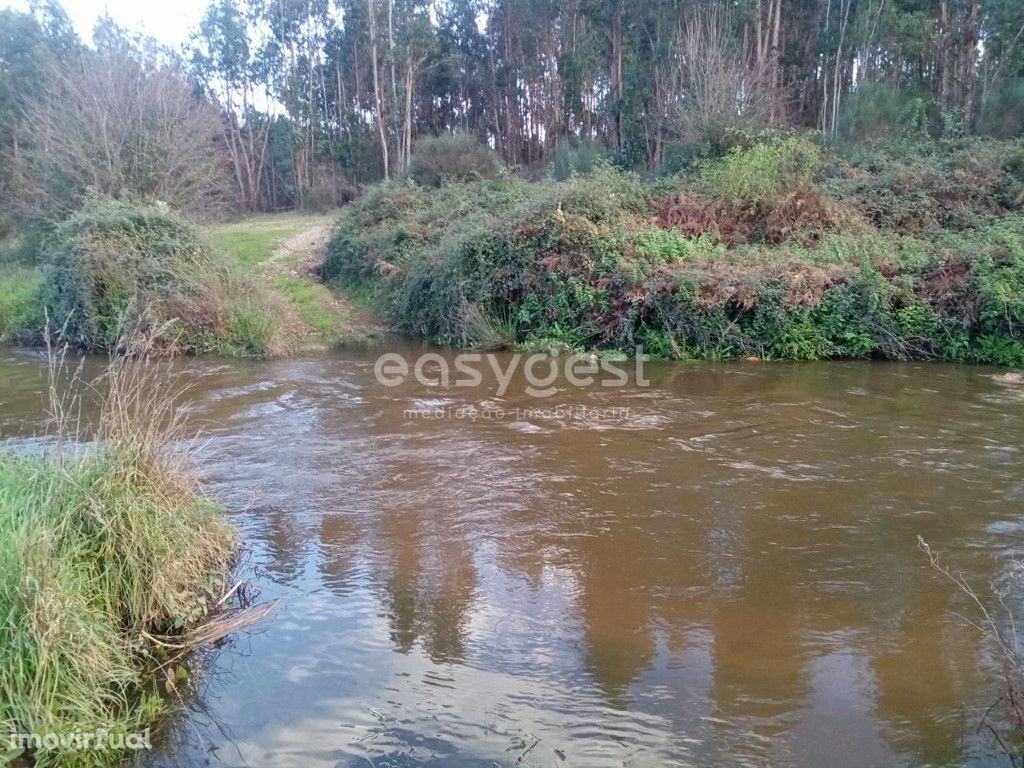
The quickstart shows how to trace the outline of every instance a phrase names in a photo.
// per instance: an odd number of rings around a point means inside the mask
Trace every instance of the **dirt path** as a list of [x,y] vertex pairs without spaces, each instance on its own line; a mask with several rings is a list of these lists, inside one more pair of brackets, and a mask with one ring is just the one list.
[[309,349],[344,343],[365,343],[381,335],[385,329],[378,321],[349,298],[328,288],[320,279],[318,269],[323,260],[331,228],[331,219],[326,217],[312,223],[277,246],[269,259],[263,264],[263,273],[269,284],[290,302],[295,311],[291,320],[300,348]]

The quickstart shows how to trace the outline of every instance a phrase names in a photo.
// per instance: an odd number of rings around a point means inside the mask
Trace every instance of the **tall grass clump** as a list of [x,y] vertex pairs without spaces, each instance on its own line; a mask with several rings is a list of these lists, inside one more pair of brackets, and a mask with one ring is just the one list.
[[[35,456],[0,454],[0,632],[0,739],[12,734],[93,733],[104,727],[116,735],[141,731],[163,707],[157,684],[172,684],[179,673],[167,658],[191,646],[225,594],[238,539],[217,505],[204,496],[191,469],[188,451],[182,449],[183,428],[167,367],[149,358],[148,349],[121,343],[133,353],[113,359],[106,373],[87,387],[59,365],[51,374],[51,409],[55,424],[49,451]],[[118,751],[78,750],[64,746],[52,750],[37,744],[24,756],[37,766],[86,766],[114,764],[125,756]],[[87,424],[76,415],[94,409],[68,393],[80,389],[99,395],[96,421]]]
[[[208,246],[193,224],[163,207],[107,200],[91,202],[56,228],[43,247],[48,266],[43,300],[51,318],[64,325],[67,341],[83,350],[112,350],[124,329],[129,327],[175,337],[181,350],[191,353],[230,350],[247,356],[266,356],[283,352],[288,343],[282,327],[267,327],[267,319],[275,317],[274,302],[264,287],[242,272],[233,263]],[[263,322],[253,322],[253,307],[264,308]]]

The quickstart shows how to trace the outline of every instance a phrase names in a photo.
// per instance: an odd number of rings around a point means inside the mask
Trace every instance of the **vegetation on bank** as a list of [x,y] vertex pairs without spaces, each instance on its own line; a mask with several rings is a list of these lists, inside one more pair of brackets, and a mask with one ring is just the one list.
[[510,175],[431,188],[398,181],[373,187],[341,213],[322,272],[330,281],[371,286],[381,311],[401,329],[444,344],[635,349],[663,358],[837,358],[935,359],[1009,365],[1024,365],[1024,145],[978,139],[857,146],[842,156],[825,150],[808,137],[765,135],[736,142],[723,158],[698,161],[684,173],[654,181],[606,165],[564,181],[528,182]]
[[27,342],[41,340],[47,316],[51,326],[62,327],[63,337],[74,347],[87,351],[112,350],[127,327],[175,341],[176,348],[192,354],[215,353],[232,356],[269,356],[288,351],[291,343],[276,296],[232,258],[212,247],[193,224],[161,205],[140,205],[114,200],[94,200],[56,227],[42,241],[35,256],[35,266],[18,266],[0,280],[0,339]]
[[287,310],[281,321],[300,349],[314,349],[343,343],[367,341],[378,334],[376,323],[345,297],[333,292],[318,279],[316,273],[328,235],[331,218],[325,215],[292,213],[250,216],[237,222],[207,226],[206,230],[211,243],[274,293],[283,309]]
[[[144,356],[118,358],[92,388],[104,395],[94,443],[75,445],[69,416],[78,409],[67,393],[77,382],[52,381],[52,411],[60,417],[54,447],[40,456],[0,455],[0,636],[0,734],[93,733],[106,727],[116,736],[142,731],[165,706],[159,692],[188,676],[178,657],[228,593],[229,567],[237,548],[236,534],[199,489],[185,455],[170,446],[181,437],[175,402],[168,395],[166,375]],[[124,756],[120,751],[75,750],[62,746],[55,749],[37,748],[26,754],[36,766],[115,764]]]

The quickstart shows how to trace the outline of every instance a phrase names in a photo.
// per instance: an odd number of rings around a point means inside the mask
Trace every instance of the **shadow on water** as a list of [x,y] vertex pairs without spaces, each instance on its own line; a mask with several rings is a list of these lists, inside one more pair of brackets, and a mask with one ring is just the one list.
[[[350,351],[331,357],[262,363],[190,362],[190,415],[206,434],[200,455],[214,494],[227,503],[250,548],[247,570],[265,596],[286,598],[276,622],[210,653],[202,689],[143,765],[359,766],[740,765],[846,766],[939,764],[980,754],[970,708],[990,702],[982,639],[950,612],[964,606],[915,548],[918,534],[982,585],[999,574],[1022,545],[1024,393],[986,369],[873,363],[650,365],[651,387],[561,389],[546,405],[629,410],[606,418],[580,418],[543,408],[502,418],[410,418],[409,408],[535,408],[518,378],[503,396],[490,378],[477,388],[379,385],[373,378],[374,352]],[[1,357],[0,435],[22,442],[40,425],[41,362],[29,353]]]

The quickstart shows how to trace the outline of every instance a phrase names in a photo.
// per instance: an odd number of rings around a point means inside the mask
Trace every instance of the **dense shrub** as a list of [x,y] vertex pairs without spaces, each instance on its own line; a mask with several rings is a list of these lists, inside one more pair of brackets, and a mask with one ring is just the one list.
[[1019,210],[1024,202],[1024,156],[1019,145],[975,139],[866,143],[853,149],[835,177],[823,183],[826,190],[859,212],[878,229],[934,237],[943,230],[959,231],[987,225],[1009,212]]
[[734,199],[761,200],[778,197],[789,192],[807,188],[810,184],[812,175],[820,163],[821,153],[818,147],[803,137],[788,137],[776,140],[759,142],[749,147],[734,147],[722,160],[706,165],[702,171],[702,180],[713,194]]
[[26,341],[37,335],[44,323],[41,296],[42,278],[39,270],[25,267],[8,267],[7,273],[0,278],[0,342],[17,341]]
[[637,176],[605,167],[565,182],[530,183],[510,177],[425,191],[394,185],[380,185],[344,211],[330,245],[324,273],[333,281],[368,283],[389,318],[403,330],[446,344],[484,346],[516,344],[633,351],[636,344],[662,357],[726,358],[751,355],[770,358],[880,357],[890,359],[943,359],[1004,364],[1024,364],[1024,258],[1024,216],[1006,212],[972,229],[928,235],[874,227],[842,200],[827,196],[811,179],[819,155],[815,145],[795,139],[737,150],[712,171],[645,184]]
[[439,187],[445,181],[467,181],[496,178],[502,167],[502,161],[497,153],[471,136],[463,134],[448,134],[420,139],[416,144],[409,168],[410,177],[421,186]]
[[918,140],[927,138],[934,110],[928,92],[910,92],[895,87],[889,83],[867,81],[861,83],[843,102],[838,123],[842,138],[853,141],[881,138],[895,138]]
[[583,174],[592,172],[599,164],[608,160],[608,152],[599,144],[592,141],[572,137],[561,141],[556,147],[551,166],[551,175],[555,180],[562,181],[569,179],[573,174]]
[[[109,349],[128,327],[144,331],[163,328],[163,338],[176,338],[178,346],[194,353],[217,351],[256,356],[278,352],[284,341],[276,326],[275,311],[265,291],[252,280],[234,271],[231,264],[210,248],[192,224],[161,206],[139,206],[117,201],[95,201],[57,227],[44,246],[44,257],[49,263],[43,296],[52,324],[63,327],[67,340],[85,350]],[[265,316],[263,323],[252,322],[253,313]],[[259,333],[248,333],[249,328],[258,328]]]

